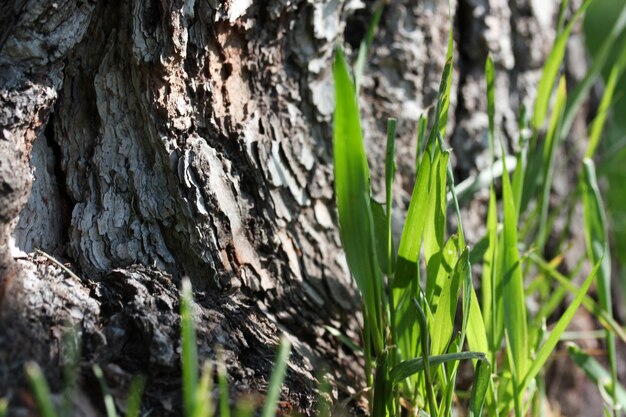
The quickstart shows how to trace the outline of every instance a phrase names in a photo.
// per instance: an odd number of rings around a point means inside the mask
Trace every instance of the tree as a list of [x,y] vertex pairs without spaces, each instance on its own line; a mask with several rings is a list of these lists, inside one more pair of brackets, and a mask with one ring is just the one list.
[[[331,119],[333,108],[331,63],[335,44],[343,39],[356,52],[372,14],[373,2],[307,1],[72,1],[22,0],[0,6],[0,187],[0,390],[19,402],[12,389],[22,384],[21,369],[26,358],[44,364],[51,379],[58,383],[62,328],[68,322],[80,329],[84,362],[98,361],[123,390],[133,373],[146,373],[155,380],[148,387],[146,401],[162,415],[175,415],[180,406],[178,347],[177,285],[182,276],[190,276],[196,290],[200,353],[211,358],[216,344],[224,345],[230,377],[236,391],[263,390],[278,332],[287,332],[297,341],[284,396],[292,407],[310,415],[314,407],[315,368],[324,362],[351,386],[361,373],[353,358],[322,326],[330,324],[356,340],[358,300],[340,248],[332,189]],[[557,6],[528,1],[458,1],[454,6],[458,54],[456,59],[449,140],[455,151],[457,180],[485,169],[487,143],[482,80],[485,57],[491,53],[498,68],[498,102],[505,140],[517,137],[516,117],[521,102],[529,103],[553,37]],[[398,163],[402,178],[396,204],[405,206],[411,187],[416,119],[432,104],[445,56],[449,10],[444,1],[395,1],[387,5],[369,60],[363,91],[364,126],[373,173],[382,173],[384,127],[387,116],[399,117]],[[483,205],[467,206],[469,241],[478,237]],[[578,68],[580,47],[575,38],[570,68]],[[44,253],[68,263],[68,267],[52,261]]]

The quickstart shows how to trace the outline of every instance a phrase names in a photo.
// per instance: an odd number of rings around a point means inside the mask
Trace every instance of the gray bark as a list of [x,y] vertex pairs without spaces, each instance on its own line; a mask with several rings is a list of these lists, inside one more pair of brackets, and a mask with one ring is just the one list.
[[[331,325],[358,340],[358,299],[340,247],[332,188],[331,122],[333,99],[331,67],[334,45],[345,37],[355,51],[373,11],[369,1],[241,0],[199,2],[30,0],[0,6],[0,329],[0,394],[9,395],[15,411],[29,403],[19,393],[23,383],[20,370],[27,358],[41,362],[58,388],[60,336],[66,321],[80,327],[85,364],[99,361],[122,393],[134,372],[150,376],[146,404],[160,415],[175,415],[180,411],[177,284],[182,276],[190,277],[196,290],[200,355],[213,358],[217,343],[225,347],[230,379],[236,392],[263,390],[279,331],[288,334],[296,343],[283,396],[292,408],[309,416],[314,410],[315,369],[324,363],[337,371],[335,396],[345,397],[361,386],[359,365],[322,326]],[[505,138],[516,138],[516,116],[520,102],[529,103],[552,38],[556,9],[532,1],[460,0],[454,5],[457,52],[449,132],[459,180],[486,167],[487,144],[483,78],[484,59],[491,52],[498,70],[498,115]],[[384,129],[387,116],[399,117],[398,164],[403,175],[397,190],[397,206],[404,207],[411,193],[416,119],[433,102],[444,60],[448,29],[448,8],[444,1],[394,1],[387,5],[369,62],[361,106],[375,189],[380,193]],[[465,210],[470,241],[479,238],[485,205],[479,199]],[[81,278],[77,279],[33,249],[41,249],[66,263]],[[97,394],[81,391],[82,403],[97,403]],[[85,370],[86,387],[94,382]]]

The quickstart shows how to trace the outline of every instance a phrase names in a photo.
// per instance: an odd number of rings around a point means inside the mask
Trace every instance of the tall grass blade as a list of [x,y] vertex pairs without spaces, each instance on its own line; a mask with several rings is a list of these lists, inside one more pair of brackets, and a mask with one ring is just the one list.
[[536,130],[540,130],[545,120],[548,110],[552,90],[556,80],[560,66],[563,60],[568,39],[577,21],[583,14],[593,0],[586,0],[576,12],[564,29],[557,37],[554,43],[551,51],[544,65],[542,75],[537,90],[532,121],[532,127]]
[[[502,234],[502,266],[501,270],[502,276],[502,291],[504,326],[509,335],[510,341],[510,347],[516,368],[515,372],[520,376],[526,373],[528,358],[528,336],[524,286],[520,258],[517,246],[517,217],[514,199],[507,169],[503,166],[503,189],[502,193],[503,205],[503,222],[504,226]],[[505,158],[502,163],[505,164]]]
[[417,261],[421,246],[423,232],[425,225],[429,199],[429,186],[432,168],[431,167],[431,151],[427,149],[418,170],[416,181],[412,194],[406,218],[398,251],[397,267],[393,285],[397,288],[405,288],[417,274]]
[[[497,268],[499,255],[498,248],[498,226],[496,194],[493,185],[490,187],[490,194],[487,218],[487,238],[488,246],[483,258],[482,284],[481,289],[483,318],[489,342],[489,349],[492,353],[499,349],[500,344],[504,334],[504,326],[502,316],[503,307],[502,294],[502,288],[499,284],[501,275]],[[492,362],[493,357],[489,357]]]
[[192,308],[193,300],[191,284],[188,278],[183,278],[181,288],[180,310],[181,318],[181,340],[182,350],[181,359],[182,365],[183,399],[184,412],[186,416],[192,416],[196,409],[196,394],[198,387],[199,374],[195,327],[192,316]]
[[[583,162],[583,172],[582,181],[585,236],[588,257],[592,263],[600,263],[597,282],[598,290],[598,300],[601,308],[606,311],[609,317],[613,318],[612,305],[611,282],[611,265],[607,235],[605,213],[596,177],[594,162],[586,157]],[[607,331],[606,336],[607,349],[613,384],[617,384],[617,366],[615,336],[612,332]]]
[[488,132],[490,162],[490,166],[493,168],[495,157],[495,69],[491,55],[489,54],[486,61],[485,66],[486,89],[487,99],[487,111],[489,127]]
[[33,362],[28,362],[25,366],[26,375],[30,386],[34,393],[36,398],[39,410],[43,417],[58,417],[53,404],[48,384],[39,366]]
[[566,87],[565,78],[561,77],[557,91],[553,112],[550,120],[549,127],[545,142],[543,147],[542,168],[542,193],[540,197],[540,217],[539,234],[537,240],[537,245],[540,252],[541,252],[549,234],[548,225],[548,213],[550,192],[552,183],[552,178],[554,167],[555,154],[556,148],[559,142],[561,125],[563,113],[566,101]]
[[454,46],[453,37],[454,30],[453,14],[452,1],[448,0],[449,12],[449,31],[446,56],[446,65],[447,69],[444,67],[440,88],[440,94],[441,106],[438,102],[438,108],[436,120],[437,122],[437,133],[445,138],[446,133],[449,105],[449,99],[451,91],[452,81],[452,67]]
[[281,388],[286,371],[288,359],[290,354],[291,345],[286,337],[282,337],[280,343],[276,359],[269,383],[268,387],[268,391],[261,416],[264,417],[271,417],[275,416]]
[[607,38],[600,49],[591,61],[591,65],[584,77],[576,86],[569,98],[563,122],[562,137],[568,134],[577,113],[595,82],[605,65],[608,59],[618,37],[622,32],[626,26],[626,4],[622,9]]
[[449,151],[440,151],[435,144],[435,153],[432,173],[430,177],[428,210],[426,214],[426,223],[424,229],[424,254],[426,262],[427,276],[427,283],[426,294],[427,300],[432,301],[434,293],[434,277],[436,277],[442,260],[444,244],[446,221],[447,197],[446,189],[447,181],[447,166],[449,158]]
[[99,365],[95,364],[92,369],[99,383],[102,393],[107,417],[117,417],[117,413],[114,401],[107,384],[102,370]]
[[0,398],[0,417],[6,417],[6,416],[8,412],[8,401],[4,398]]
[[383,344],[381,306],[382,302],[382,277],[379,269],[374,232],[373,217],[370,205],[370,175],[363,145],[356,94],[349,74],[347,65],[342,51],[337,48],[335,62],[333,67],[336,103],[334,118],[334,172],[336,196],[341,237],[348,264],[364,300],[366,317],[370,323],[373,345],[377,354],[382,351]]
[[395,153],[396,119],[390,118],[389,117],[387,127],[386,160],[385,169],[386,203],[386,261],[387,268],[385,270],[388,275],[392,274],[394,270],[395,251],[393,246],[391,222],[392,222],[392,189],[394,177],[396,172]]

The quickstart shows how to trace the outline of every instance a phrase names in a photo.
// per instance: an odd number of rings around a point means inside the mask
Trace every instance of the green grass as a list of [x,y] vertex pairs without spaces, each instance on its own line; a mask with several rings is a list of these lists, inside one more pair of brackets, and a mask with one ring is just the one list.
[[[561,4],[558,34],[545,65],[530,118],[523,109],[519,121],[520,131],[530,130],[530,136],[521,135],[511,178],[505,156],[501,162],[501,196],[496,195],[495,148],[499,133],[495,120],[495,68],[490,57],[485,64],[491,172],[486,234],[475,257],[465,243],[456,190],[444,141],[451,82],[452,43],[449,47],[434,113],[420,116],[417,133],[416,178],[398,249],[395,253],[390,237],[391,197],[393,183],[395,121],[389,121],[385,178],[386,198],[384,205],[371,201],[370,176],[362,140],[357,96],[358,92],[341,49],[337,50],[334,72],[337,102],[334,117],[335,187],[341,237],[351,270],[364,301],[364,350],[366,358],[366,380],[374,394],[369,395],[371,415],[401,416],[402,408],[432,416],[451,416],[458,361],[473,358],[475,380],[467,406],[470,415],[540,415],[540,404],[546,401],[543,371],[580,305],[586,307],[605,328],[612,386],[616,386],[615,339],[625,333],[612,317],[608,242],[603,207],[590,158],[581,165],[581,192],[566,203],[583,202],[588,262],[593,268],[579,289],[554,269],[564,256],[560,254],[551,265],[542,258],[556,217],[549,204],[556,157],[584,96],[592,86],[593,71],[574,90],[574,97],[568,99],[566,81],[559,74],[569,36],[592,1],[588,0],[567,20],[567,1]],[[592,156],[600,141],[624,61],[619,59],[611,73],[598,115],[591,126],[587,156]],[[575,297],[548,332],[544,326],[569,291]],[[471,258],[482,266],[480,300],[473,287]],[[448,206],[456,208],[459,227],[452,235],[447,231]],[[530,312],[525,301],[531,295],[548,307]],[[599,302],[594,302],[587,294],[594,281],[599,289]],[[370,37],[359,52],[360,62],[371,41]],[[456,312],[461,299],[461,328]],[[618,403],[614,389],[611,404]],[[561,236],[561,249],[568,246]],[[428,119],[433,121],[428,135]]]

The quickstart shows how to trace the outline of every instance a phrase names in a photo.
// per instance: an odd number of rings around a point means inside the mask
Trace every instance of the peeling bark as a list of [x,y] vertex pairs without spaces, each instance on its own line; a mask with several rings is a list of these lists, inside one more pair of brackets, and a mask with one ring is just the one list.
[[[146,373],[150,379],[146,403],[161,415],[177,415],[180,409],[177,283],[185,275],[194,283],[201,357],[212,357],[217,343],[225,347],[230,381],[236,392],[263,391],[278,332],[288,333],[296,343],[283,396],[298,411],[310,416],[314,411],[315,369],[324,363],[336,371],[342,397],[359,388],[359,365],[321,326],[330,324],[356,340],[358,300],[340,247],[332,188],[331,118],[334,105],[331,66],[334,45],[344,37],[355,51],[371,15],[371,2],[283,0],[180,1],[126,0],[118,2],[30,0],[0,6],[0,323],[0,394],[8,394],[15,408],[28,404],[15,388],[24,386],[19,371],[27,358],[44,363],[51,379],[58,382],[60,328],[68,321],[81,328],[85,364],[99,361],[122,393],[133,373]],[[485,168],[487,144],[483,78],[484,59],[491,53],[498,68],[498,117],[509,140],[517,136],[516,115],[521,102],[529,103],[552,37],[555,10],[543,11],[534,1],[460,0],[454,6],[458,53],[449,129],[459,180]],[[396,205],[405,208],[411,191],[415,156],[414,133],[418,118],[433,102],[444,62],[449,12],[444,1],[394,1],[386,8],[363,82],[364,127],[376,191],[380,193],[386,116],[399,117],[398,164],[403,175],[396,194]],[[484,207],[478,199],[466,211],[469,240],[480,237]],[[37,247],[67,262],[81,278],[77,280],[48,259],[32,253]],[[98,393],[86,388],[85,398],[97,403]],[[86,387],[94,385],[85,367]]]

